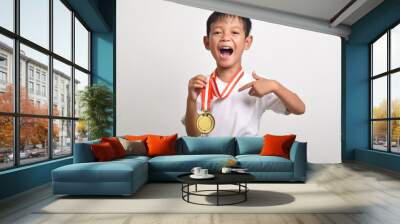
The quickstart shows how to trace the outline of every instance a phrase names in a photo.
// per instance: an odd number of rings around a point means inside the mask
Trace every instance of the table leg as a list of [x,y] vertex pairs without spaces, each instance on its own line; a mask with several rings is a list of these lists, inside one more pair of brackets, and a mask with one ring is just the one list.
[[219,184],[217,184],[217,206],[219,206]]
[[247,185],[247,181],[245,184],[245,201],[247,201],[247,191],[248,193]]
[[195,184],[195,192],[197,192],[198,191],[197,186],[197,184]]

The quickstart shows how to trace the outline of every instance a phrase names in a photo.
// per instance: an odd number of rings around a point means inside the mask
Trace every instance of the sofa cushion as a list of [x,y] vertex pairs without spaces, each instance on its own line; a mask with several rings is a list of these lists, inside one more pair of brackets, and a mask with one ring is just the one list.
[[100,161],[101,162],[113,160],[117,158],[118,158],[115,151],[110,143],[106,142],[104,142],[97,144],[93,144],[91,145],[91,149],[96,159],[96,161]]
[[289,160],[282,157],[272,156],[249,155],[239,155],[235,157],[238,161],[241,168],[247,168],[249,172],[292,172],[293,170],[293,163]]
[[146,143],[140,140],[128,140],[123,138],[119,138],[119,140],[123,146],[126,152],[126,155],[139,155],[143,156],[147,155],[147,149],[145,144]]
[[62,182],[128,182],[133,181],[132,177],[134,173],[142,173],[141,175],[147,176],[147,163],[139,159],[124,159],[120,160],[104,162],[79,163],[67,165],[56,169],[52,171],[53,181]]
[[262,149],[261,150],[260,155],[265,156],[278,156],[283,157],[287,159],[290,159],[290,150],[293,143],[295,141],[296,135],[293,134],[289,135],[278,136],[274,135],[266,134],[264,137],[264,144]]
[[184,155],[164,156],[154,157],[149,160],[149,170],[153,172],[156,171],[160,171],[167,172],[171,171],[178,172],[191,172],[192,167],[202,167],[208,169],[212,172],[218,171],[226,164],[229,159],[236,159],[230,155],[221,155],[209,154],[207,155]]
[[117,158],[121,158],[126,156],[126,152],[123,146],[117,137],[104,137],[102,138],[101,139],[102,143],[104,142],[108,142],[112,147],[114,151]]
[[253,154],[259,154],[263,146],[264,142],[263,137],[259,136],[261,137],[236,137],[236,143],[237,141],[236,148],[236,155]]
[[235,151],[235,139],[232,137],[190,137],[186,136],[182,138],[182,142],[180,150],[181,150],[178,154],[192,155],[207,154],[217,154],[234,155]]
[[148,156],[155,157],[153,156],[171,155],[175,155],[176,153],[176,144],[177,134],[173,134],[175,135],[167,136],[148,136],[146,142],[148,149]]

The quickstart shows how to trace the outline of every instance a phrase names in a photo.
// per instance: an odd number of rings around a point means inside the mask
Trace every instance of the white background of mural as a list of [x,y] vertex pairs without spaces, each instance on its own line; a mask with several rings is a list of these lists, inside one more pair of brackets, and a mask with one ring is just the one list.
[[[202,39],[206,29],[206,21],[211,11],[194,8],[160,0],[141,1],[118,0],[117,6],[117,135],[153,133],[167,135],[177,132],[180,136],[187,134],[179,119],[185,114],[188,80],[198,73],[209,74],[215,67],[215,62],[209,52],[204,49]],[[264,114],[260,128],[260,135],[267,133],[279,135],[294,133],[298,135],[298,140],[308,142],[308,158],[310,162],[321,163],[337,163],[341,160],[341,41],[339,37],[253,20],[254,42],[252,48],[244,54],[243,67],[249,70],[254,70],[261,75],[278,80],[301,96],[306,104],[306,114],[301,116],[285,116],[268,112]]]

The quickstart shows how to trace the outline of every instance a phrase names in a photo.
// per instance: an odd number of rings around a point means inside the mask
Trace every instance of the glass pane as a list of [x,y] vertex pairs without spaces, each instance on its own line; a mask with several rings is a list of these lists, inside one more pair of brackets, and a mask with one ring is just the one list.
[[37,162],[43,160],[49,159],[48,146],[48,119],[23,117],[20,120],[20,164],[25,164]]
[[53,62],[53,115],[67,117],[72,117],[72,84],[71,67],[59,61],[54,59]]
[[394,69],[400,67],[400,24],[391,30],[391,69]]
[[14,163],[13,144],[13,118],[8,116],[0,116],[0,166],[0,170],[3,169],[7,168],[12,167]]
[[387,34],[385,34],[375,42],[372,46],[373,50],[372,55],[373,53],[373,75],[376,75],[387,71]]
[[48,113],[49,98],[48,89],[48,64],[49,58],[48,56],[37,51],[22,44],[21,43],[20,76],[20,80],[21,84],[20,91],[20,107],[21,113],[30,114],[34,114],[47,115]]
[[89,33],[86,29],[80,22],[76,17],[75,20],[75,63],[86,69],[89,69],[89,59],[88,61],[89,53]]
[[48,48],[49,42],[49,0],[34,0],[36,1],[28,0],[20,0],[20,32],[22,36],[31,41],[45,48]]
[[393,117],[399,117],[400,119],[400,72],[396,73],[391,75],[391,115]]
[[88,131],[86,123],[84,120],[79,120],[75,122],[75,143],[87,141],[88,139]]
[[13,61],[13,40],[2,35],[0,35],[0,112],[13,112],[14,102],[14,92]]
[[373,144],[373,149],[385,151],[387,151],[387,121],[373,121],[372,124],[372,130],[373,136],[372,134]]
[[53,51],[71,61],[71,52],[72,44],[71,46],[72,24],[71,25],[72,12],[59,0],[53,0],[53,18],[54,16],[53,25]]
[[400,153],[400,120],[394,120],[392,121],[391,122],[391,140],[392,142],[391,147],[391,151],[393,152]]
[[80,100],[80,95],[83,90],[89,85],[89,75],[80,71],[80,70],[75,69],[75,117],[77,117],[79,118],[81,113]]
[[0,16],[0,26],[7,29],[11,31],[14,31],[13,26],[14,8],[13,10],[13,0],[0,0],[0,7],[1,11]]
[[72,121],[70,120],[54,120],[53,123],[53,157],[58,157],[72,154]]
[[387,76],[379,78],[373,80],[373,118],[386,118],[387,116]]

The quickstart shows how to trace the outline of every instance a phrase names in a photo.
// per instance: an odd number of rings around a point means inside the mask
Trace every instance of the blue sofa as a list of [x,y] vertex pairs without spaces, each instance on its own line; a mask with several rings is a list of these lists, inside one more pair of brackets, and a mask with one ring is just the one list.
[[302,182],[306,181],[307,159],[307,143],[294,142],[290,152],[290,159],[273,156],[262,156],[258,155],[263,145],[263,137],[188,137],[179,137],[176,144],[177,155],[152,157],[142,156],[128,156],[121,159],[105,162],[96,162],[89,145],[100,142],[94,141],[75,144],[73,163],[56,169],[52,171],[52,185],[54,194],[83,195],[132,195],[143,185],[147,182],[175,181],[178,175],[189,172],[194,167],[199,166],[208,169],[212,172],[217,172],[231,159],[236,160],[241,167],[247,168],[249,172],[255,176],[256,181],[267,182],[283,181],[288,182]]

